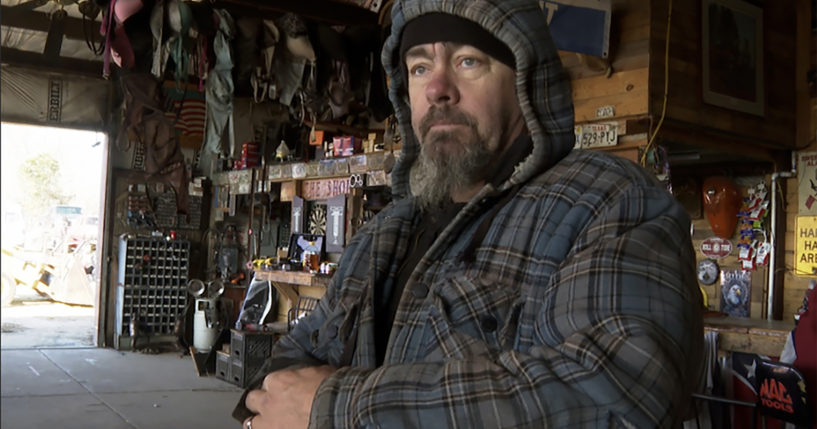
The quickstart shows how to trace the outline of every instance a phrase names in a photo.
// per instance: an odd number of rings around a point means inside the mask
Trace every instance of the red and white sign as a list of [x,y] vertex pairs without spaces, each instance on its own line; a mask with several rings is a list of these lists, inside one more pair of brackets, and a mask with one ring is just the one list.
[[343,178],[336,178],[317,180],[307,180],[302,183],[302,198],[310,201],[327,199],[342,194],[346,194],[350,192],[350,180],[348,176]]
[[718,237],[711,237],[704,240],[701,244],[701,251],[705,257],[713,259],[721,259],[731,254],[733,247],[732,243],[728,240]]

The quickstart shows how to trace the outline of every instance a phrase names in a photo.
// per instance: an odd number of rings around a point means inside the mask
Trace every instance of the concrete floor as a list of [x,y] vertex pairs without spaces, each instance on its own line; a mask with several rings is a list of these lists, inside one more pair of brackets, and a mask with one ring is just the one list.
[[181,357],[176,353],[151,355],[91,347],[88,324],[93,328],[93,309],[79,307],[61,308],[61,304],[15,302],[12,306],[1,309],[3,330],[0,340],[0,426],[4,429],[75,428],[79,429],[100,428],[110,429],[125,428],[175,429],[186,428],[240,428],[240,424],[229,416],[241,393],[241,389],[213,377],[199,377],[190,356]]

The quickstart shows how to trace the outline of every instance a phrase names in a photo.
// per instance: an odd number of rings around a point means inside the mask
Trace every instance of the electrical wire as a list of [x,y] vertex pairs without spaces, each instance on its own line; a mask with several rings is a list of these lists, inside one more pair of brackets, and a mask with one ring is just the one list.
[[667,26],[665,47],[664,70],[664,89],[661,115],[659,121],[648,142],[641,157],[640,163],[642,166],[646,166],[646,160],[665,118],[668,98],[669,76],[669,58],[670,38],[671,28],[672,6],[672,0],[669,0],[667,20]]

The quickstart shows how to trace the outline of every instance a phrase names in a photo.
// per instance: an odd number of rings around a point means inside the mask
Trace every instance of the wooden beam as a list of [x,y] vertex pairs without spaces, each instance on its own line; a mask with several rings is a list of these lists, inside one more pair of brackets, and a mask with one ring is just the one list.
[[84,60],[62,57],[51,59],[47,58],[42,54],[3,47],[2,50],[2,63],[12,65],[54,72],[64,72],[86,76],[101,78],[103,65],[102,62]]
[[227,9],[234,17],[245,16],[258,16],[264,18],[273,18],[284,13],[291,12],[306,20],[320,21],[332,24],[353,25],[378,25],[378,14],[363,8],[334,1],[322,0],[281,0],[269,1],[247,0],[218,0],[213,7]]
[[666,118],[658,134],[658,139],[679,142],[690,145],[704,147],[711,151],[716,151],[764,161],[773,162],[776,158],[773,152],[787,150],[789,149],[775,142],[761,138],[739,135],[716,129],[700,124],[691,123],[670,118]]
[[[44,32],[48,32],[51,23],[51,19],[48,13],[26,10],[8,6],[0,6],[0,25],[7,27],[11,27]],[[78,40],[85,40],[85,36],[82,19],[71,17],[69,16],[64,19],[65,23],[64,30],[64,37],[69,39]],[[85,23],[88,27],[89,34],[99,38],[99,28],[101,20]]]

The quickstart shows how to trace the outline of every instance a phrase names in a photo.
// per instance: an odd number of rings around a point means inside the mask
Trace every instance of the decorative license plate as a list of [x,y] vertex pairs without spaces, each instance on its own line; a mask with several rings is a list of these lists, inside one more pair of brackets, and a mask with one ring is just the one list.
[[575,143],[574,148],[581,149],[615,146],[618,138],[617,133],[618,129],[617,124],[597,123],[595,124],[587,124],[575,126]]

